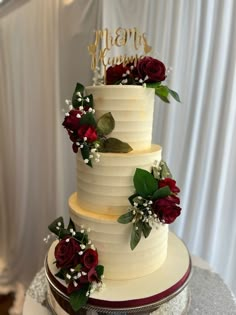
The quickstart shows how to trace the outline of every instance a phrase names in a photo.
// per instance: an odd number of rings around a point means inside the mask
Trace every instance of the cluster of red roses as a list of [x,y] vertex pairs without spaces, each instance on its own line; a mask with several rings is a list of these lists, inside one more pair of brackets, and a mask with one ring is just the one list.
[[91,125],[85,124],[81,124],[81,117],[87,113],[79,109],[71,109],[66,115],[62,125],[67,129],[70,139],[73,143],[72,147],[74,152],[77,153],[80,146],[83,145],[84,141],[88,143],[92,143],[98,139],[98,135],[95,127]]
[[62,268],[65,275],[65,279],[68,284],[68,289],[67,287],[68,294],[79,290],[85,286],[90,284],[93,282],[99,282],[100,280],[96,270],[98,263],[98,256],[97,251],[90,248],[84,250],[82,245],[75,239],[71,236],[67,236],[60,240],[55,249],[55,253],[56,263],[57,268]]
[[106,72],[106,84],[110,85],[115,84],[130,84],[141,85],[144,83],[154,83],[164,81],[166,77],[166,68],[164,64],[160,61],[151,57],[147,56],[138,60],[135,66],[133,62],[126,65],[121,64],[109,67]]
[[154,212],[157,216],[161,222],[168,224],[172,223],[180,214],[181,213],[181,209],[178,205],[180,204],[180,200],[178,196],[177,195],[180,191],[180,190],[176,185],[176,181],[171,178],[166,178],[164,179],[159,181],[158,184],[159,188],[167,186],[170,188],[171,194],[163,198],[157,199],[153,202],[152,208]]

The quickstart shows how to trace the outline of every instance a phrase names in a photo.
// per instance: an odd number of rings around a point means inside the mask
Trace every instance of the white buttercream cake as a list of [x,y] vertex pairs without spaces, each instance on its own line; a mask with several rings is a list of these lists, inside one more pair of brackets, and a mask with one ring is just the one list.
[[[120,284],[147,276],[152,277],[151,275],[161,268],[167,259],[168,249],[168,225],[161,222],[156,222],[147,238],[142,237],[136,248],[132,251],[130,247],[131,224],[121,224],[117,221],[120,216],[125,214],[130,205],[129,196],[135,193],[133,178],[136,169],[139,168],[151,172],[153,165],[157,167],[162,159],[162,147],[151,143],[152,136],[154,93],[154,89],[141,86],[119,86],[115,85],[107,86],[87,86],[86,92],[93,95],[95,114],[97,119],[109,111],[115,119],[115,127],[110,136],[130,144],[133,150],[127,153],[100,153],[100,161],[89,167],[81,156],[80,151],[76,155],[77,169],[76,173],[77,183],[76,191],[69,197],[69,214],[77,229],[90,229],[89,238],[96,248],[99,256],[99,264],[104,265],[104,283],[107,279],[114,281],[119,281]],[[53,296],[51,296],[51,303],[58,314],[67,314],[66,310],[62,310]],[[48,269],[52,269],[52,261],[50,257]],[[188,258],[185,257],[186,265],[189,265]]]

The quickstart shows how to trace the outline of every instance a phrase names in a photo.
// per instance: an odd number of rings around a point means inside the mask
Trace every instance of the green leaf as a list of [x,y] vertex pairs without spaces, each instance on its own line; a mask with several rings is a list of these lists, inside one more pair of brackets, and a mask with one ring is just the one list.
[[134,216],[132,212],[133,211],[130,211],[120,216],[117,221],[120,223],[124,224],[128,224],[128,223],[132,222],[132,221],[134,217]]
[[115,121],[111,113],[110,112],[103,115],[98,119],[97,123],[97,127],[98,133],[102,135],[106,135],[110,134],[115,127]]
[[133,180],[136,191],[139,195],[145,198],[146,198],[153,195],[153,194],[157,189],[157,182],[151,173],[145,170],[137,168],[135,172]]
[[61,229],[60,230],[58,236],[60,239],[61,239],[67,236],[71,236],[71,234],[67,229],[63,228]]
[[131,230],[131,235],[130,246],[132,250],[137,246],[141,238],[142,232],[142,222],[139,221],[139,222],[133,224],[132,231]]
[[170,89],[169,90],[170,95],[171,95],[176,101],[181,102],[179,97],[178,93]]
[[101,278],[102,274],[103,276],[104,270],[104,266],[102,265],[97,265],[95,269],[96,269],[97,275],[98,273],[99,278]]
[[133,204],[134,206],[134,201],[135,203],[134,199],[138,196],[140,195],[137,193],[135,193],[128,198],[128,199],[132,206]]
[[166,186],[162,187],[156,190],[153,195],[152,198],[154,200],[167,197],[168,196],[171,194],[171,190],[170,190],[169,186]]
[[155,88],[155,89],[161,85],[161,82],[157,82],[153,83],[146,83],[146,87],[149,88]]
[[121,141],[115,138],[108,138],[103,142],[103,146],[99,149],[100,152],[104,152],[119,153],[127,153],[131,151],[133,151],[132,150],[131,146],[127,143]]
[[60,269],[55,275],[57,277],[63,280],[67,279],[66,278],[66,271],[64,269]]
[[85,125],[87,125],[95,127],[97,126],[97,124],[94,116],[95,115],[90,112],[86,112],[86,114],[82,115],[80,119],[79,124],[80,126]]
[[68,225],[67,230],[70,231],[70,229],[73,229],[73,231],[76,231],[75,224],[74,223],[71,219],[71,217]]
[[59,236],[60,232],[58,231],[61,231],[57,228],[64,228],[64,221],[62,217],[60,217],[58,218],[51,223],[48,227],[48,228],[50,231],[58,236]]
[[152,228],[149,224],[148,222],[143,222],[142,227],[142,231],[145,238],[147,238],[149,235],[152,229]]
[[79,149],[81,150],[81,155],[82,153],[83,160],[87,159],[89,160],[87,164],[88,166],[92,167],[92,163],[89,157],[90,153],[89,147],[88,146],[84,144],[83,148]]
[[88,289],[88,285],[84,286],[86,287],[83,287],[77,291],[74,292],[70,294],[70,304],[72,307],[74,311],[78,311],[81,308],[87,304],[88,296],[86,296],[87,291]]
[[72,104],[74,108],[78,108],[81,104],[82,106],[82,102],[79,102],[78,99],[79,96],[77,94],[79,91],[83,97],[84,88],[85,89],[83,85],[79,83],[77,83],[72,97]]
[[166,103],[170,103],[169,99],[167,97],[159,95],[156,93],[156,94],[160,99]]
[[155,88],[155,91],[156,95],[164,97],[167,97],[169,93],[169,90],[167,86],[166,86],[160,85],[162,86],[157,86],[159,87]]
[[75,270],[75,271],[79,272],[81,270],[82,266],[83,265],[79,264],[74,268]]
[[94,107],[93,96],[91,93],[90,95],[86,95],[86,98],[90,99],[89,100],[89,102],[86,101],[86,103],[85,101],[83,105],[85,106],[88,106],[92,108]]

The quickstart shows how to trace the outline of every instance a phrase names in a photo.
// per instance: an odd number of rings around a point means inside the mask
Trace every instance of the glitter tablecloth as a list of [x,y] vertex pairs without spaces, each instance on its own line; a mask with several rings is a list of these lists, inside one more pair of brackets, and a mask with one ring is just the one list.
[[[188,315],[198,315],[196,314],[205,315],[209,314],[220,315],[236,315],[236,299],[220,277],[215,273],[208,270],[202,269],[198,267],[193,267],[193,273],[192,277],[188,286],[191,296],[191,302],[189,308]],[[27,296],[31,297],[33,300],[42,305],[46,305],[46,278],[43,269],[38,272],[30,286],[27,292]],[[48,309],[48,315],[50,312]],[[34,315],[38,315],[36,312]],[[174,314],[168,314],[170,315],[175,315]],[[23,315],[25,314],[23,311]]]

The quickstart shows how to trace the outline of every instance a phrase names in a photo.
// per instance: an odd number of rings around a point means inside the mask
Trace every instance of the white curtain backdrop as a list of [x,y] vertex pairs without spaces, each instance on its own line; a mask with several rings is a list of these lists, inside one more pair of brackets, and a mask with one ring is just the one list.
[[41,1],[29,1],[29,2],[0,19],[0,145],[1,151],[0,174],[0,243],[2,263],[2,271],[0,279],[0,284],[12,283],[17,280],[27,284],[31,280],[34,273],[42,266],[45,253],[45,246],[42,238],[47,235],[47,223],[55,217],[61,208],[58,194],[60,190],[60,174],[57,170],[60,155],[58,143],[59,131],[59,118],[60,108],[59,103],[58,30],[58,18],[59,2],[55,0],[51,1],[47,0]]
[[235,67],[236,53],[235,33],[236,29],[236,2],[232,0],[128,0],[82,0],[76,1],[32,0],[0,19],[0,146],[1,150],[0,175],[0,242],[2,259],[8,267],[8,272],[2,272],[2,282],[17,278],[27,283],[42,265],[46,248],[42,240],[47,233],[47,225],[58,214],[67,214],[67,198],[75,189],[75,161],[70,144],[61,125],[64,99],[70,98],[76,81],[91,85],[90,57],[87,52],[87,45],[93,41],[93,30],[102,28],[135,27],[146,34],[156,56],[173,69],[168,82],[169,86],[180,93],[181,103],[164,104],[156,99],[153,141],[162,145],[164,158],[168,163],[181,189],[182,214],[171,228],[188,244],[190,252],[206,259],[236,293],[236,212],[234,191],[236,186],[236,147],[234,143],[236,132],[236,71]]

